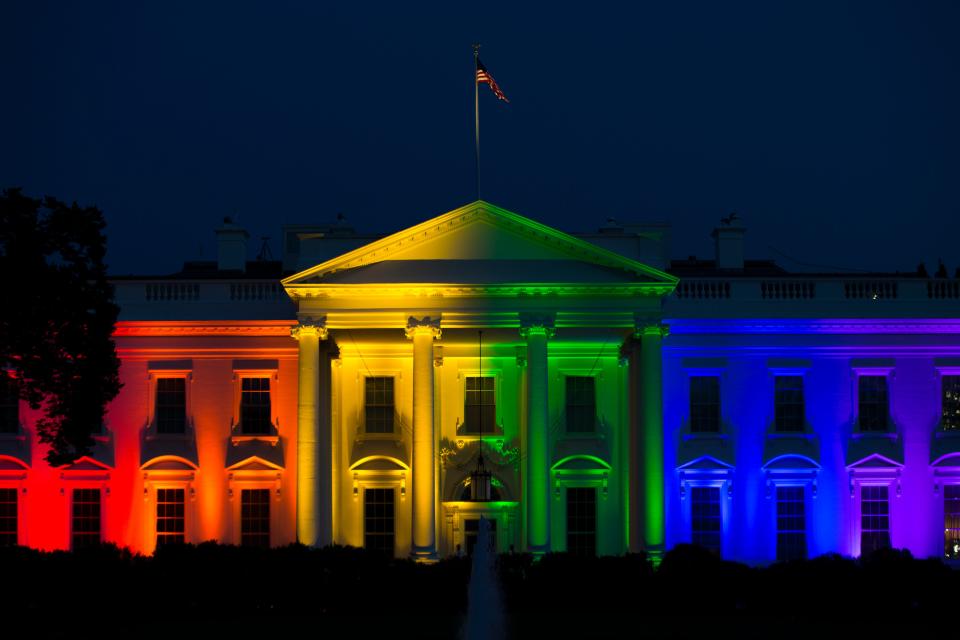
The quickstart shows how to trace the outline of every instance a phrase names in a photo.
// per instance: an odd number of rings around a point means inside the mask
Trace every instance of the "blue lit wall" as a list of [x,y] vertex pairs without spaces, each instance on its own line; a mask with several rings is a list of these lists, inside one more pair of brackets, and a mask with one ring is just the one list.
[[[956,482],[957,462],[943,462],[942,452],[960,451],[960,441],[938,431],[941,407],[940,374],[960,363],[960,340],[954,326],[942,334],[893,333],[882,326],[879,333],[846,329],[833,334],[812,322],[766,332],[757,329],[755,321],[744,321],[742,329],[728,322],[711,328],[709,323],[674,321],[664,347],[664,404],[667,546],[690,541],[690,487],[705,484],[721,487],[723,557],[751,563],[766,563],[776,560],[776,482],[804,485],[809,557],[833,551],[848,556],[860,555],[860,486],[881,483],[889,487],[891,546],[908,549],[917,557],[943,556],[943,482]],[[773,434],[774,377],[777,372],[803,375],[808,434],[780,438]],[[863,436],[857,428],[857,375],[888,375],[891,436]],[[720,378],[722,431],[721,438],[689,434],[689,376],[716,375]]]

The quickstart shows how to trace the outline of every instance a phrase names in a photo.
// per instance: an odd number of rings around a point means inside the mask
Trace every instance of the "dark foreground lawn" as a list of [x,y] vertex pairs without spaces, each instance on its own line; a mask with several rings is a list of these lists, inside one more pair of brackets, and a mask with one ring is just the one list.
[[[449,559],[430,566],[390,559],[358,549],[337,546],[315,551],[297,546],[268,550],[247,549],[208,543],[161,549],[155,557],[136,556],[111,546],[70,553],[45,553],[22,548],[0,549],[0,617],[4,638],[278,638],[458,638],[463,624],[470,570],[468,559]],[[642,555],[589,559],[551,554],[537,562],[521,554],[500,556],[499,569],[509,638],[805,638],[879,638],[932,637],[935,631],[953,629],[960,606],[960,574],[936,560],[917,560],[895,549],[857,561],[830,556],[758,569],[719,560],[698,548],[681,546],[670,552],[656,572]]]

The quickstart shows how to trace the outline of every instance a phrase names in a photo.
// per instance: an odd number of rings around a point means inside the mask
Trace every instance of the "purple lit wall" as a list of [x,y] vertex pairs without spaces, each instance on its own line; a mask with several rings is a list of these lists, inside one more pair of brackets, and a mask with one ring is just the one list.
[[[714,486],[721,488],[723,557],[753,563],[773,562],[777,557],[777,486],[803,486],[807,556],[834,552],[853,557],[861,553],[861,498],[864,487],[888,487],[890,546],[909,549],[916,557],[943,557],[943,485],[960,482],[951,453],[960,453],[960,437],[941,428],[941,376],[960,372],[960,323],[939,321],[936,325],[902,320],[790,321],[673,321],[664,348],[664,405],[667,547],[691,540],[693,521],[691,487]],[[713,375],[720,379],[721,433],[690,433],[690,376]],[[805,425],[803,433],[779,434],[774,429],[774,388],[776,375],[797,375],[803,378]],[[887,432],[864,432],[859,421],[858,382],[859,376],[885,376],[889,397],[889,418]]]

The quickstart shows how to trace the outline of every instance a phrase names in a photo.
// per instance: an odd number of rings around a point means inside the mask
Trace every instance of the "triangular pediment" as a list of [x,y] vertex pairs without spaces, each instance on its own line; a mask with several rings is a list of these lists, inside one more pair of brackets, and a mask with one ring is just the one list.
[[719,459],[709,455],[705,455],[677,467],[678,470],[685,471],[731,471],[733,466]]
[[109,471],[113,468],[105,463],[88,456],[82,456],[72,463],[59,467],[64,471]]
[[903,467],[902,463],[880,454],[875,453],[865,457],[852,463],[847,466],[848,470],[853,470],[886,469]]
[[531,282],[552,283],[599,283],[644,285],[658,289],[657,293],[664,295],[674,288],[677,279],[661,271],[625,257],[548,226],[483,201],[477,201],[371,243],[287,278],[282,283],[295,298],[298,287],[398,283],[454,283],[489,284]]

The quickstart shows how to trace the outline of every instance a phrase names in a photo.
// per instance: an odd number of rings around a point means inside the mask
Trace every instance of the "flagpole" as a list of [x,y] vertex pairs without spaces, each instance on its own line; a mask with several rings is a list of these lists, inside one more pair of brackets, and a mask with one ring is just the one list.
[[476,199],[480,201],[480,149],[479,126],[478,86],[477,77],[477,71],[479,67],[478,55],[480,44],[476,42],[473,46],[475,64],[473,82],[475,89],[475,152],[476,174]]

